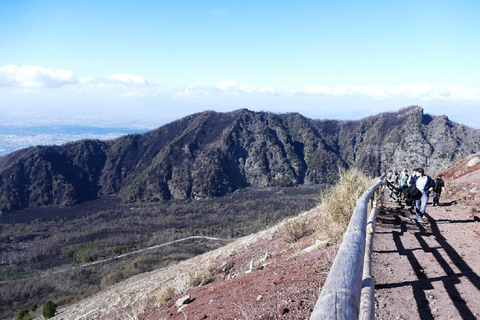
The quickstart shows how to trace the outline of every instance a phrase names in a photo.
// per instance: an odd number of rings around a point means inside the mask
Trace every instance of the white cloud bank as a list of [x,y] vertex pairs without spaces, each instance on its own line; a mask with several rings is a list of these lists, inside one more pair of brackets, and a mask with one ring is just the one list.
[[480,101],[480,88],[465,88],[453,85],[449,86],[434,86],[427,84],[419,85],[400,85],[388,87],[386,86],[377,87],[355,86],[340,86],[336,87],[322,86],[310,86],[298,89],[291,90],[291,94],[295,94],[324,95],[336,97],[353,97],[357,96],[376,100],[399,99],[415,99],[423,101]]
[[104,78],[82,77],[77,80],[73,71],[32,66],[5,65],[0,67],[0,87],[49,88],[60,88],[69,84],[68,89],[79,94],[98,93],[119,95],[129,97],[154,97],[159,96],[175,98],[184,97],[190,98],[194,97],[223,95],[242,96],[263,94],[288,97],[303,96],[314,96],[338,98],[363,98],[377,100],[399,100],[406,99],[418,101],[480,102],[480,88],[467,88],[454,85],[434,86],[429,84],[385,86],[326,86],[314,85],[297,88],[278,88],[270,87],[254,88],[248,85],[238,85],[234,80],[222,81],[212,85],[194,86],[186,86],[178,88],[171,88],[148,81],[141,76],[124,73],[115,74]]
[[57,88],[69,84],[73,84],[77,82],[72,71],[59,69],[54,69],[32,66],[23,66],[19,67],[15,65],[7,65],[0,67],[0,87],[16,87],[39,88]]

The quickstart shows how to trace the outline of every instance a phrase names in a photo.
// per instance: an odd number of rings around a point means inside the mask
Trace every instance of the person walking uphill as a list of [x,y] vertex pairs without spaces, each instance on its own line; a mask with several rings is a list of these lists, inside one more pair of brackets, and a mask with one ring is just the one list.
[[420,223],[424,223],[423,219],[424,217],[430,191],[434,189],[434,180],[424,173],[424,168],[416,168],[416,174],[417,178],[415,182],[417,189],[423,193],[420,199],[415,201],[416,220]]
[[440,205],[439,201],[441,194],[441,193],[443,190],[444,185],[444,181],[442,179],[442,175],[440,172],[440,175],[439,173],[434,181],[433,196],[433,207],[438,206]]

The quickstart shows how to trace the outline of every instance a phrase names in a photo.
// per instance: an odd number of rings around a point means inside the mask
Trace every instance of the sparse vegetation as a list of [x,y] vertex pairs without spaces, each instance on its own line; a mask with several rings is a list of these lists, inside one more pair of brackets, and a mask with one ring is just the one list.
[[307,221],[306,218],[302,217],[296,217],[298,218],[294,218],[286,219],[284,223],[282,238],[288,243],[292,243],[296,242],[302,238],[305,234],[306,230],[306,225]]
[[175,293],[175,288],[172,286],[167,286],[161,289],[155,297],[156,302],[160,304],[163,303],[170,301],[173,297]]
[[192,271],[188,273],[188,277],[189,287],[196,287],[204,285],[205,282],[207,277],[201,272],[196,271]]
[[316,236],[319,239],[332,239],[336,240],[342,237],[350,220],[352,214],[355,208],[357,199],[372,185],[372,180],[366,176],[359,170],[355,169],[343,170],[339,170],[339,182],[335,185],[321,193],[321,210],[322,214],[317,223]]
[[[20,310],[39,301],[45,301],[53,296],[63,297],[55,302],[61,306],[80,300],[102,289],[135,275],[167,266],[217,248],[232,239],[259,231],[288,217],[310,209],[318,204],[319,192],[318,187],[306,188],[289,188],[249,189],[240,191],[228,196],[188,202],[173,201],[166,203],[121,205],[115,197],[107,197],[75,207],[31,209],[1,216],[0,247],[0,282],[0,299],[3,305],[0,312],[0,318],[14,318]],[[79,267],[86,263],[95,262],[175,240],[197,235],[221,238],[225,241],[193,239],[97,264]],[[209,270],[192,276],[186,283],[204,283],[209,281]]]
[[17,316],[16,320],[28,320],[30,319],[29,310],[25,309],[22,309]]
[[54,317],[56,313],[57,307],[57,305],[52,301],[50,300],[46,302],[43,307],[43,317],[47,319]]
[[89,242],[83,243],[75,245],[70,248],[66,249],[62,249],[62,252],[65,257],[74,258],[78,261],[84,262],[84,263],[88,262],[92,262],[98,259],[98,255],[96,252],[97,246],[98,248],[99,242],[97,241],[91,241]]

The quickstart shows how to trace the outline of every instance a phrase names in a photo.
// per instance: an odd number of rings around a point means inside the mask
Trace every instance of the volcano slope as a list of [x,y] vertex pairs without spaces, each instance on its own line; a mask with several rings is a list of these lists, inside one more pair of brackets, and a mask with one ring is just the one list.
[[[295,243],[288,243],[283,240],[284,228],[282,224],[239,240],[195,258],[158,270],[133,277],[59,311],[54,319],[308,319],[312,311],[338,248],[338,244],[319,243],[314,240],[314,229],[321,212],[316,208],[299,216],[307,220],[307,235]],[[479,215],[480,205],[477,183],[480,179],[480,164],[471,165],[480,154],[476,154],[455,163],[443,172],[446,188],[439,207],[427,207],[428,224],[422,225],[411,222],[412,211],[403,205],[385,202],[377,220],[377,230],[374,242],[373,266],[376,285],[375,304],[376,319],[474,319],[480,316],[479,300],[480,296],[480,257],[477,252],[480,233]]]
[[[295,242],[289,243],[284,240],[285,222],[255,234],[244,237],[221,248],[165,268],[138,275],[105,289],[70,306],[60,309],[54,319],[227,319],[307,319],[312,311],[336,253],[338,245],[326,242],[322,243],[315,241],[314,232],[316,221],[320,215],[320,210],[316,208],[300,214],[296,219],[305,219],[306,231],[305,236]],[[189,297],[182,306],[177,302]]]

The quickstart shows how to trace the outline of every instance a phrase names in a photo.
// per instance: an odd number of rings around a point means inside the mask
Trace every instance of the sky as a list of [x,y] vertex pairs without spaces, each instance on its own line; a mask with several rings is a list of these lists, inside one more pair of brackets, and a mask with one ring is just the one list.
[[154,128],[193,113],[209,110],[225,112],[242,108],[280,113],[296,112],[313,119],[355,120],[383,112],[395,111],[410,105],[421,105],[426,113],[433,115],[446,115],[453,121],[480,129],[480,40],[480,1],[409,1],[281,1],[208,1],[146,1],[114,1],[0,0],[0,125],[71,125],[116,126],[135,128]]

